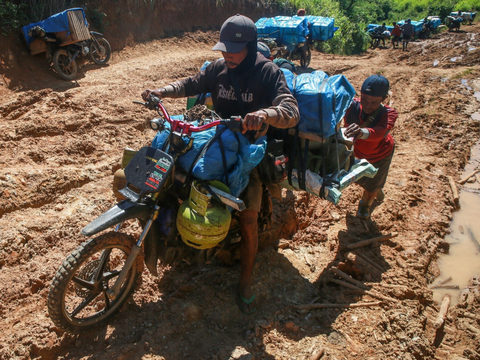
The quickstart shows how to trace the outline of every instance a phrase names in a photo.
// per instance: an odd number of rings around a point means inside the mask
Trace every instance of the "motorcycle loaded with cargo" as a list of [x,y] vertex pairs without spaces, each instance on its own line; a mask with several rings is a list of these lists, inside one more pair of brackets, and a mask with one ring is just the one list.
[[[244,203],[238,197],[248,184],[250,171],[267,158],[272,157],[265,137],[252,144],[241,132],[241,118],[221,119],[204,105],[196,103],[212,116],[201,120],[189,119],[183,115],[170,116],[159,98],[150,97],[144,106],[157,111],[159,117],[150,121],[150,127],[157,132],[151,144],[136,151],[125,149],[121,168],[114,174],[113,189],[119,202],[99,216],[82,229],[81,233],[91,238],[76,248],[59,267],[50,286],[47,305],[50,317],[55,325],[63,331],[77,332],[105,321],[118,311],[134,291],[143,271],[144,264],[153,275],[160,276],[156,266],[171,265],[181,261],[200,264],[216,259],[229,266],[239,259],[241,237],[237,220],[239,212],[245,209]],[[353,141],[344,137],[339,125],[356,92],[343,75],[328,77],[325,73],[318,71],[310,74],[301,74],[293,83],[289,73],[289,87],[294,85],[302,119],[298,126],[284,133],[287,141],[275,140],[290,159],[288,168],[281,168],[283,176],[279,181],[282,186],[295,190],[301,189],[337,204],[344,188],[363,176],[373,177],[376,171],[370,163],[353,158]],[[268,191],[264,188],[261,210],[258,218],[259,248],[278,245],[278,226],[272,223],[272,202]],[[133,221],[140,225],[141,233],[137,238],[128,232],[128,227]],[[205,100],[208,94],[197,98]]]
[[76,59],[80,57],[86,56],[97,65],[103,65],[109,62],[111,54],[111,46],[101,33],[88,30],[89,26],[83,8],[72,8],[52,16],[42,21],[24,26],[22,30],[24,37],[31,54],[34,55],[45,52],[48,60],[52,62],[56,73],[64,80],[72,80],[76,77],[78,68]]

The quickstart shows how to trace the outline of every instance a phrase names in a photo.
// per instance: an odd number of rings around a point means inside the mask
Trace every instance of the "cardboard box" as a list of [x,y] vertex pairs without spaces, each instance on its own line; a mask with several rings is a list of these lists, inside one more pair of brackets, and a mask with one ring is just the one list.
[[46,52],[47,48],[46,42],[40,39],[36,39],[29,45],[31,55],[35,55],[44,52]]

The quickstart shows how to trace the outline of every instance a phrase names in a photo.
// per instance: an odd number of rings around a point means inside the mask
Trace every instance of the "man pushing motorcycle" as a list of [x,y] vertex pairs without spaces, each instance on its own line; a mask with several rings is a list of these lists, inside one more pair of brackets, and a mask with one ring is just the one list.
[[[223,118],[229,118],[240,114],[243,119],[242,124],[243,132],[252,142],[266,134],[270,125],[274,128],[292,128],[299,122],[299,111],[297,102],[289,90],[283,73],[274,63],[257,54],[257,30],[253,21],[248,17],[238,14],[226,19],[221,28],[219,41],[212,50],[222,52],[223,58],[213,62],[197,74],[155,90],[146,90],[141,94],[144,100],[153,95],[161,98],[168,97],[178,98],[192,96],[204,93],[211,93],[214,109]],[[241,272],[238,290],[238,298],[240,310],[245,313],[254,313],[257,304],[253,288],[253,271],[258,245],[258,237],[257,220],[261,205],[263,186],[258,169],[254,168],[251,172],[248,185],[240,197],[245,203],[246,209],[240,213],[239,221],[242,238],[241,243]],[[269,185],[269,191],[279,193],[279,188]]]

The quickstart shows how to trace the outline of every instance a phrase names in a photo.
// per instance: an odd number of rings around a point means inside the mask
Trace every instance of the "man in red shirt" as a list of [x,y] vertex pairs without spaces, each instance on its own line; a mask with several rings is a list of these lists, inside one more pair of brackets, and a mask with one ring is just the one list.
[[381,103],[388,97],[389,81],[381,75],[372,75],[364,81],[361,90],[361,99],[354,99],[344,118],[346,128],[345,137],[351,137],[355,138],[354,151],[355,157],[369,161],[378,171],[374,178],[363,178],[356,182],[363,187],[364,191],[356,216],[363,219],[369,219],[371,214],[371,206],[374,200],[383,201],[384,195],[383,190],[393,155],[395,142],[390,133],[398,116],[397,111]]
[[397,48],[399,44],[400,38],[400,37],[402,34],[400,26],[395,22],[393,22],[393,27],[394,27],[391,33],[392,35],[392,42],[393,48]]

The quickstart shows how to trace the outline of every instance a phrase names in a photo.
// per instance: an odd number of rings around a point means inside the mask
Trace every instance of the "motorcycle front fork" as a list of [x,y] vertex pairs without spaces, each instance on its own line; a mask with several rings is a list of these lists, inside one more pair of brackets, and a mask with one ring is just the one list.
[[[134,263],[139,253],[141,252],[143,243],[150,228],[152,224],[157,218],[160,210],[160,206],[155,205],[154,210],[151,215],[150,219],[147,222],[137,242],[133,245],[130,253],[123,268],[120,273],[113,287],[107,290],[107,296],[112,300],[116,297],[127,275]],[[120,229],[122,222],[116,226],[115,231],[117,231]]]

